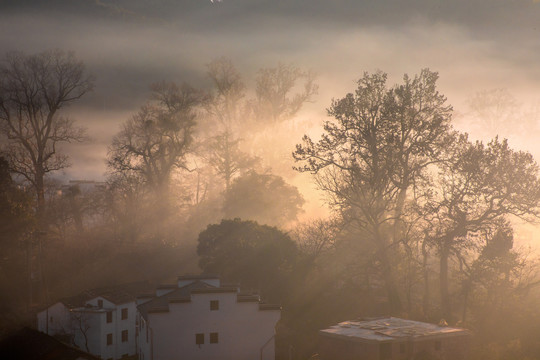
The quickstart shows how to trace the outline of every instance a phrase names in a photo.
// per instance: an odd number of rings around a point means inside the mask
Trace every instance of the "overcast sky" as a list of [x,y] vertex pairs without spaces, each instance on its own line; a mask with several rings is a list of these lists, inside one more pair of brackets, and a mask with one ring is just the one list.
[[310,110],[315,122],[319,123],[332,97],[339,97],[354,89],[354,81],[365,71],[383,70],[388,73],[392,82],[397,82],[404,73],[414,74],[427,67],[440,73],[439,89],[459,111],[466,111],[466,101],[473,94],[484,89],[507,88],[521,103],[530,104],[540,99],[540,2],[533,0],[415,0],[411,1],[309,0],[134,0],[51,0],[45,1],[0,1],[0,46],[3,51],[20,50],[30,53],[55,48],[74,51],[96,78],[95,90],[71,109],[72,115],[87,128],[95,142],[71,149],[73,166],[65,177],[99,179],[103,176],[106,147],[122,122],[135,112],[148,96],[148,85],[157,81],[186,81],[202,88],[209,85],[205,78],[205,64],[220,56],[228,56],[247,77],[261,67],[275,66],[279,61],[312,69],[319,74],[320,93]]

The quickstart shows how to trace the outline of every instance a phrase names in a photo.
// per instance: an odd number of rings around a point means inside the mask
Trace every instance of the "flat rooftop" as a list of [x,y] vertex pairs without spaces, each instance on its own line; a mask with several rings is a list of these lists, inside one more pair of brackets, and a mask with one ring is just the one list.
[[382,318],[363,320],[345,321],[326,329],[320,331],[321,335],[344,338],[352,340],[377,341],[394,341],[398,339],[406,340],[412,338],[418,339],[425,337],[440,337],[460,335],[469,335],[470,331],[465,329],[445,326],[439,326],[434,324],[398,318],[390,317],[388,318]]

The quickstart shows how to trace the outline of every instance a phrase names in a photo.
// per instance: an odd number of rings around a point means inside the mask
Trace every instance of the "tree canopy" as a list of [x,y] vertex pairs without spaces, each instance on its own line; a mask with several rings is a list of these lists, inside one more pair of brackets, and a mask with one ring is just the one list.
[[402,309],[391,259],[398,243],[404,240],[402,230],[404,204],[408,193],[423,181],[427,167],[435,161],[446,143],[452,108],[446,104],[446,98],[436,90],[437,73],[425,69],[413,78],[405,75],[402,84],[388,87],[386,73],[365,74],[358,82],[355,92],[333,102],[327,113],[335,119],[324,123],[324,132],[319,142],[313,142],[310,137],[304,135],[303,144],[298,144],[293,156],[301,164],[296,170],[315,174],[318,186],[328,195],[329,203],[343,218],[359,227],[377,247],[376,256],[380,263],[390,302],[396,311]]
[[297,216],[301,213],[304,200],[297,188],[286,183],[282,177],[270,174],[261,174],[251,171],[246,174],[235,179],[226,193],[223,207],[225,218],[234,218],[238,217],[251,220],[255,220],[261,223],[281,227],[297,219]]
[[199,234],[197,250],[199,257],[199,265],[205,272],[217,274],[230,281],[240,281],[243,287],[261,290],[267,299],[279,301],[284,294],[290,276],[294,268],[298,251],[296,245],[289,236],[276,228],[265,225],[261,225],[253,221],[243,221],[239,218],[232,220],[222,220],[220,224],[212,224]]

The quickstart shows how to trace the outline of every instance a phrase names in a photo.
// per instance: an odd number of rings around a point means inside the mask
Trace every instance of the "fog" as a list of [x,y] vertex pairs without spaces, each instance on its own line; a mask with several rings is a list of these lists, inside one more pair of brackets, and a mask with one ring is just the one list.
[[[193,87],[210,92],[215,90],[207,73],[209,62],[222,57],[229,59],[241,76],[246,88],[244,101],[255,97],[255,80],[259,70],[284,64],[315,73],[318,92],[291,118],[282,123],[239,130],[241,149],[251,156],[261,158],[257,170],[283,178],[286,183],[296,187],[303,198],[302,211],[283,228],[294,233],[295,225],[331,216],[327,194],[319,191],[312,176],[292,169],[295,164],[291,154],[305,133],[315,140],[323,133],[322,124],[328,119],[327,110],[333,101],[355,90],[364,72],[373,73],[380,70],[388,74],[388,85],[401,83],[404,74],[415,75],[425,68],[439,73],[437,89],[453,107],[453,127],[468,134],[471,140],[489,141],[492,137],[507,138],[511,148],[531,152],[536,160],[540,159],[540,52],[540,2],[536,0],[412,1],[385,0],[373,2],[346,0],[275,1],[265,0],[96,0],[8,1],[0,3],[0,43],[3,54],[15,50],[31,54],[53,49],[72,51],[94,78],[94,89],[62,111],[87,130],[87,142],[63,144],[60,150],[68,155],[71,166],[51,175],[60,184],[74,179],[104,181],[111,175],[106,161],[113,138],[152,96],[150,85],[159,82],[189,83]],[[183,224],[166,223],[169,230],[189,237],[190,254],[181,253],[184,259],[194,252],[195,235],[207,225],[206,219],[216,222],[219,209],[201,207],[198,198],[185,203],[194,208]],[[526,253],[533,249],[532,259],[540,246],[538,227],[513,218],[515,247]],[[482,109],[478,110],[480,94],[503,94],[500,101],[511,99],[510,104],[492,116],[497,122],[492,128],[485,125]],[[183,189],[196,186],[198,197],[201,173],[188,171],[174,194],[181,199]],[[159,227],[150,216],[128,219],[140,227]],[[209,131],[215,124],[202,120],[195,131],[197,136]],[[218,194],[217,185],[217,181],[208,181],[208,194]],[[196,269],[194,257],[186,260],[188,270]],[[170,254],[167,264],[175,262]],[[190,228],[183,234],[182,225]]]

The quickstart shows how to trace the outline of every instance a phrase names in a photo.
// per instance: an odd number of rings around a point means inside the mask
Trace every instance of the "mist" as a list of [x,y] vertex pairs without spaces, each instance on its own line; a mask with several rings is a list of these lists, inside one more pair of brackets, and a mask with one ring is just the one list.
[[[158,285],[184,273],[215,272],[229,281],[242,281],[291,312],[284,315],[276,358],[287,359],[287,345],[299,348],[295,358],[305,359],[317,352],[313,340],[321,328],[353,317],[391,315],[438,323],[443,317],[454,325],[478,329],[472,352],[474,359],[503,359],[508,352],[517,359],[539,358],[538,345],[519,329],[527,320],[514,318],[516,309],[526,309],[525,318],[538,319],[537,263],[540,247],[537,205],[524,201],[535,198],[536,177],[506,186],[521,189],[519,210],[496,213],[490,223],[468,228],[449,256],[447,293],[435,291],[444,281],[427,275],[426,268],[439,275],[443,246],[435,241],[460,215],[461,208],[448,210],[446,222],[428,216],[451,192],[447,180],[463,169],[482,168],[485,162],[463,163],[469,154],[505,154],[522,162],[508,163],[526,175],[540,156],[540,25],[540,4],[537,0],[409,1],[384,0],[372,3],[353,1],[144,0],[8,1],[0,5],[0,56],[17,51],[30,56],[56,49],[73,54],[90,77],[93,89],[60,109],[60,113],[85,130],[86,138],[59,143],[55,150],[68,156],[68,165],[47,174],[42,204],[31,183],[5,163],[6,210],[15,200],[21,213],[6,211],[4,248],[9,255],[0,267],[0,283],[14,295],[0,299],[11,315],[3,334],[31,321],[35,308],[94,287],[109,286],[141,279]],[[356,89],[368,75],[387,74],[385,90],[393,90],[427,70],[438,75],[434,87],[452,109],[441,111],[445,136],[456,131],[468,140],[450,140],[442,153],[455,159],[454,169],[431,166],[408,191],[397,186],[388,193],[401,194],[403,203],[389,199],[381,229],[368,228],[348,193],[335,185],[347,177],[322,160],[333,148],[322,149],[321,136],[329,133],[324,123],[340,118],[336,105]],[[278,260],[266,257],[249,278],[241,263],[224,261],[212,249],[203,250],[204,232],[213,229],[226,239],[232,227],[237,238],[272,232],[265,225],[279,233],[268,254],[287,253]],[[159,158],[162,165],[149,171],[127,146],[170,135],[167,126],[149,130],[144,125],[169,117],[185,139],[174,144],[176,158]],[[378,241],[366,241],[380,230],[398,250],[388,249],[398,300],[392,299]],[[223,77],[237,87],[238,94],[223,92],[208,71],[215,62],[235,69]],[[290,71],[293,84],[273,109],[270,83],[279,85],[279,71]],[[30,296],[18,287],[35,271],[26,269],[28,252],[36,259],[41,283],[30,285]],[[6,136],[1,135],[1,159],[14,153]],[[492,244],[499,241],[511,247],[489,259]],[[468,198],[469,220],[484,209]],[[264,245],[254,243],[247,253],[257,257]],[[507,168],[492,171],[505,180],[513,175]],[[476,189],[480,198],[479,192],[504,186],[494,182]],[[491,329],[511,320],[511,326],[497,333]],[[265,285],[265,268],[276,272]],[[489,310],[502,313],[499,319],[489,319]],[[310,299],[307,311],[303,310],[304,293]],[[357,180],[363,184],[382,183],[371,179]],[[404,240],[388,234],[403,231]],[[84,181],[98,189],[87,192]],[[178,102],[191,96],[192,104]],[[387,214],[393,211],[402,223]],[[282,113],[269,114],[278,107]]]

